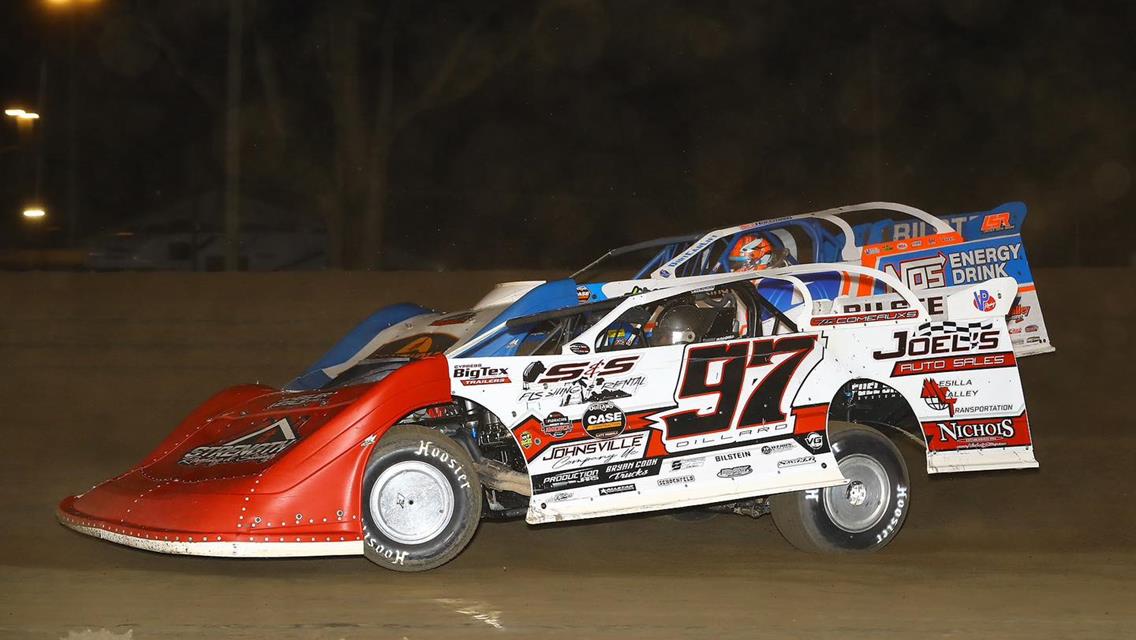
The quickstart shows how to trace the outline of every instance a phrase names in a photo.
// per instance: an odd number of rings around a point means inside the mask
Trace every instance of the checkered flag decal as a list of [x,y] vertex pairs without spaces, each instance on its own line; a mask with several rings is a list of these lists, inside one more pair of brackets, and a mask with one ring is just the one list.
[[968,340],[973,348],[977,340],[981,331],[989,330],[993,328],[993,323],[987,322],[981,322],[959,323],[952,321],[939,321],[935,322],[927,322],[923,323],[916,328],[916,335],[921,336],[934,333],[945,334],[967,334]]

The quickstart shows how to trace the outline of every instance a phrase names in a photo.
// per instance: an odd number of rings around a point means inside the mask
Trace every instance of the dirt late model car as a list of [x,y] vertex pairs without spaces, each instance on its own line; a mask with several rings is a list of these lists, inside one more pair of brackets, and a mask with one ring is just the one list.
[[[229,388],[204,403],[134,468],[60,504],[57,517],[71,529],[118,543],[159,552],[220,556],[364,555],[381,566],[404,571],[431,569],[451,560],[468,544],[483,517],[522,517],[534,524],[700,506],[754,516],[771,513],[780,532],[799,549],[874,552],[896,537],[912,504],[908,470],[892,438],[908,436],[924,446],[929,473],[1036,468],[1023,393],[1005,316],[1019,290],[1014,278],[992,278],[947,295],[941,320],[932,319],[916,294],[895,276],[863,266],[821,264],[674,278],[663,288],[505,318],[443,354],[413,358],[380,349],[331,374],[315,388],[280,390],[254,384]],[[831,285],[850,276],[869,279],[901,302],[879,311],[847,311]],[[433,322],[458,322],[445,314]]]

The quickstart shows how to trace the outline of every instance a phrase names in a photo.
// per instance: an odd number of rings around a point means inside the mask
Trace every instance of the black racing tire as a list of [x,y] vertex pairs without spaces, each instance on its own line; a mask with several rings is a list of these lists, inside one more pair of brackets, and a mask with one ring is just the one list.
[[367,463],[361,488],[361,508],[366,557],[381,567],[405,572],[424,571],[438,567],[456,557],[472,539],[480,521],[483,501],[482,488],[471,458],[461,445],[438,431],[415,425],[402,425],[390,429],[379,441]]
[[895,538],[903,524],[910,508],[911,496],[908,471],[902,455],[893,442],[876,430],[849,423],[830,423],[829,430],[832,450],[841,470],[850,480],[847,485],[780,494],[770,497],[772,516],[779,531],[792,545],[803,551],[830,553],[863,553],[879,551]]

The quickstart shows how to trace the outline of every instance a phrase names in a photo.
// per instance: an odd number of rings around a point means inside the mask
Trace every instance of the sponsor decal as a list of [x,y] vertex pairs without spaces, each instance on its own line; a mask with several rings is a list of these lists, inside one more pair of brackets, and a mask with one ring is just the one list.
[[442,317],[430,323],[430,326],[447,326],[466,323],[473,319],[476,315],[476,312],[468,311],[449,315]]
[[558,364],[548,369],[539,360],[527,366],[523,376],[524,390],[518,397],[518,401],[523,403],[547,400],[551,398],[559,399],[559,406],[563,407],[629,397],[646,382],[645,376],[619,377],[632,370],[640,356],[634,355],[590,362],[570,362]]
[[899,261],[898,273],[895,265],[888,264],[883,267],[883,271],[905,283],[911,289],[921,289],[938,288],[947,286],[945,270],[946,258],[941,252],[936,255]]
[[751,452],[747,451],[738,451],[714,456],[715,462],[722,462],[744,458],[748,458],[752,456]]
[[542,422],[541,431],[547,435],[554,438],[561,438],[572,430],[572,421],[560,412],[550,412]]
[[668,270],[664,269],[659,272],[661,277],[665,278],[669,278],[671,276],[671,272]]
[[591,349],[587,345],[582,343],[577,342],[569,345],[569,349],[573,354],[580,355],[585,355],[590,353]]
[[540,371],[534,381],[541,384],[566,383],[582,378],[595,377],[610,377],[627,373],[631,371],[639,359],[640,355],[631,355],[596,361],[573,361],[557,364],[546,371],[541,363]]
[[895,377],[914,375],[964,371],[983,369],[995,369],[1015,366],[1016,358],[1013,352],[1001,352],[999,353],[974,355],[901,361],[894,364],[891,375]]
[[848,393],[856,400],[881,399],[887,399],[899,397],[899,393],[890,387],[881,383],[874,381],[856,381],[850,385]]
[[994,310],[997,302],[996,297],[990,294],[990,292],[984,289],[980,289],[973,294],[972,305],[978,310],[984,312],[989,312]]
[[937,421],[924,423],[924,430],[930,450],[936,451],[1013,446],[1024,446],[1030,443],[1026,416],[1024,412],[1016,417],[1000,417],[959,420]]
[[657,482],[658,486],[663,487],[679,484],[686,484],[694,482],[695,479],[693,475],[681,475],[658,479]]
[[761,449],[762,454],[767,455],[784,451],[790,450],[795,446],[790,442],[779,443],[781,444],[766,445],[762,446]]
[[688,437],[680,440],[667,443],[668,449],[697,449],[730,443],[740,443],[760,438],[768,437],[779,432],[791,432],[791,427],[786,423],[778,423],[757,427],[752,427],[712,434]]
[[894,359],[903,357],[948,354],[962,352],[987,350],[997,348],[999,340],[999,333],[991,323],[973,323],[961,324],[951,321],[923,323],[914,332],[898,331],[891,334],[896,343],[888,349],[873,352],[873,357],[878,360]]
[[1025,321],[1026,317],[1030,314],[1033,305],[1026,305],[1016,304],[1011,307],[1008,314],[1009,322],[1012,323],[1020,323]]
[[803,456],[780,460],[777,463],[778,468],[784,468],[805,465],[814,464],[816,460],[815,456]]
[[610,402],[605,401],[589,404],[582,418],[582,425],[586,433],[596,439],[610,439],[622,434],[626,426],[626,417],[623,411]]
[[849,315],[819,316],[812,318],[810,322],[812,326],[836,326],[848,324],[853,324],[911,319],[918,318],[918,311],[914,309],[903,309],[894,311],[887,311]]
[[1025,327],[1025,332],[1030,333],[1036,332],[1039,330],[1039,326],[1037,325],[1029,325]]
[[671,461],[670,470],[675,471],[700,467],[705,463],[705,458],[701,457],[686,457],[677,459]]
[[[854,302],[842,302],[840,308],[842,313],[846,314],[863,312],[905,309],[909,308],[908,302],[898,295],[889,294],[878,296],[873,296],[865,298],[859,298]],[[927,309],[929,315],[936,316],[944,313],[945,297],[938,295],[927,295],[926,290],[916,290],[917,296]]]
[[307,421],[305,417],[294,427],[288,418],[282,418],[260,429],[230,441],[215,445],[197,447],[185,453],[178,463],[189,466],[209,466],[250,462],[267,462],[277,457],[299,440],[294,430]]
[[591,299],[592,295],[589,289],[586,286],[580,285],[576,288],[577,299],[580,304],[587,303]]
[[304,407],[316,405],[325,406],[330,398],[334,395],[334,392],[326,392],[324,393],[293,395],[287,395],[268,406],[265,410],[276,409],[282,409]]
[[949,263],[953,284],[976,283],[999,277],[1008,277],[1012,275],[1007,272],[1007,263],[1018,259],[1021,253],[1021,243],[1017,243],[974,249],[953,253],[949,257]]
[[821,449],[824,444],[824,436],[819,432],[811,432],[806,435],[804,439],[807,446],[814,451]]
[[[533,477],[533,486],[537,494],[565,488],[569,484],[574,487],[630,481],[651,476],[657,476],[662,468],[662,458],[637,458],[645,452],[645,436],[641,447],[635,444],[636,438],[624,438],[615,440],[591,441],[591,445],[602,445],[597,453],[592,447],[588,449],[589,453],[577,455],[573,457],[561,457],[551,464],[554,470],[545,474],[538,474]],[[610,444],[619,444],[620,448],[613,453],[603,453]],[[620,440],[629,441],[620,444]]]
[[657,289],[652,289],[640,286],[641,285],[635,285],[630,291],[627,295],[632,296],[653,291]]
[[931,378],[924,379],[924,381],[920,398],[924,400],[928,407],[936,411],[947,410],[952,418],[955,414],[955,405],[958,398],[953,398],[948,395],[948,390],[940,385],[938,382]]
[[567,491],[569,492],[560,492],[556,493],[551,497],[551,501],[556,502],[560,502],[570,500],[574,498],[574,492]]
[[603,472],[604,482],[628,480],[658,474],[661,458],[651,458],[610,464],[604,467]]
[[957,407],[955,413],[959,415],[979,413],[1004,413],[1013,409],[1013,404],[984,404],[982,405],[977,405]]
[[574,468],[609,463],[619,460],[642,458],[645,452],[648,437],[646,433],[639,432],[634,434],[610,439],[576,441],[552,445],[539,455],[539,463],[549,464],[555,469]]
[[1007,211],[988,214],[984,216],[980,228],[981,233],[990,233],[1000,231],[1008,230],[1012,229],[1011,218],[1011,214]]
[[506,368],[490,367],[477,364],[454,365],[453,377],[458,380],[465,386],[474,386],[496,384],[505,384],[511,382]]
[[555,489],[576,486],[583,486],[599,482],[599,469],[578,469],[561,472],[542,477],[541,482],[542,487],[546,489]]
[[533,438],[531,433],[527,431],[523,431],[520,436],[520,442],[523,448],[528,449],[533,445]]
[[601,487],[598,491],[600,496],[610,495],[637,491],[636,490],[636,485],[633,483],[619,485],[606,487]]
[[724,468],[718,471],[717,477],[726,479],[730,479],[750,474],[753,470],[751,465],[743,465],[734,467]]

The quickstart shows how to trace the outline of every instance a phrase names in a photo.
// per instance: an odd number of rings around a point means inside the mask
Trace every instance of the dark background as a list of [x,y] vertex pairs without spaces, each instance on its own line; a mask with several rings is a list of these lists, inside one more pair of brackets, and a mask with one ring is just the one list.
[[[609,246],[657,236],[874,199],[906,202],[937,213],[983,210],[1019,198],[1031,206],[1025,239],[1034,265],[1128,265],[1133,263],[1136,75],[1136,4],[1129,2],[690,2],[565,0],[461,3],[247,0],[242,7],[241,194],[328,225],[333,266],[395,268],[565,267],[583,264]],[[223,191],[226,87],[230,3],[219,0],[77,0],[59,7],[46,0],[7,0],[0,12],[0,101],[35,108],[43,116],[21,140],[11,117],[0,127],[0,249],[69,245],[64,215],[72,192],[79,213],[75,241],[199,194]],[[19,213],[32,194],[37,147],[44,155],[41,197],[52,219],[32,230]],[[67,187],[71,143],[77,150],[74,192]],[[74,138],[67,116],[75,105]]]

